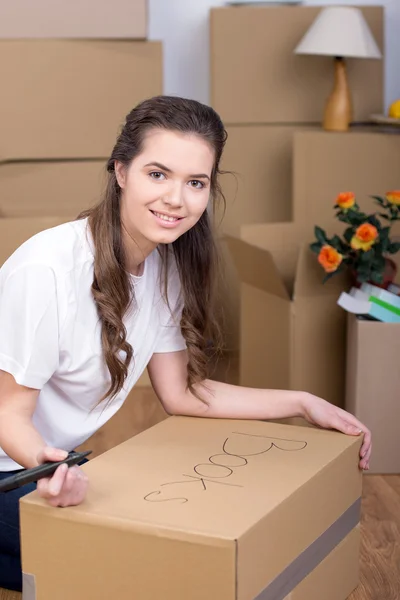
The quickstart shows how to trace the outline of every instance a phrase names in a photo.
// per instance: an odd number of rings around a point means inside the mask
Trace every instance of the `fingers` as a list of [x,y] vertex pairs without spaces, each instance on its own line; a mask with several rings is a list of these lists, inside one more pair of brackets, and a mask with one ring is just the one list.
[[56,448],[50,447],[44,447],[39,453],[37,459],[40,464],[47,461],[56,462],[66,459],[68,455],[67,451]]
[[44,497],[51,506],[55,506],[63,507],[76,505],[81,503],[85,498],[88,486],[88,478],[78,466],[68,468],[67,465],[60,465],[54,474],[52,478],[39,480],[37,488],[40,496]]

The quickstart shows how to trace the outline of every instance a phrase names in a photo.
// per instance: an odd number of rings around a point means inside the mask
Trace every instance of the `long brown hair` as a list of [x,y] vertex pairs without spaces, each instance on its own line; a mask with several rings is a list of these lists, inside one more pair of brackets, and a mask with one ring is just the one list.
[[[152,129],[156,128],[201,136],[214,149],[215,159],[211,175],[210,194],[214,210],[220,198],[225,202],[218,179],[220,172],[220,160],[227,137],[227,133],[219,116],[212,108],[194,100],[167,96],[157,96],[144,101],[134,108],[128,115],[107,164],[108,179],[103,197],[95,207],[81,213],[79,219],[87,216],[95,249],[94,272],[92,291],[101,323],[101,338],[105,361],[111,376],[110,386],[103,398],[114,398],[123,386],[133,354],[132,346],[128,343],[123,318],[133,299],[133,291],[124,266],[125,260],[122,239],[120,211],[120,189],[115,172],[115,161],[121,162],[126,168],[141,151],[146,134]],[[206,210],[195,226],[178,238],[172,245],[181,283],[184,305],[180,326],[188,351],[187,385],[190,391],[199,397],[192,386],[207,378],[207,365],[210,355],[219,352],[221,348],[221,329],[216,309],[216,294],[219,269],[219,254],[209,214]],[[159,245],[166,280],[168,246]]]

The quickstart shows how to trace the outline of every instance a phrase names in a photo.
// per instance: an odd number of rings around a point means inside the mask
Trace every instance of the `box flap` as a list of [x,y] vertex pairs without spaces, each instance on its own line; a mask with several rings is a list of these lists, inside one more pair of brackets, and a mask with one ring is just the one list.
[[304,227],[300,224],[292,222],[283,222],[281,223],[263,223],[247,225],[242,225],[240,229],[240,237],[247,242],[270,252],[283,282],[287,289],[290,296],[292,296],[297,262],[298,257],[299,247],[305,238]]
[[286,299],[290,298],[279,274],[270,252],[232,236],[225,236],[226,243],[234,261],[239,277],[242,282],[271,294]]
[[294,289],[294,297],[319,296],[333,295],[339,297],[340,293],[349,286],[349,274],[345,272],[337,275],[333,277],[325,283],[323,283],[325,272],[317,260],[317,255],[310,250],[308,245],[302,244],[300,248],[297,265]]

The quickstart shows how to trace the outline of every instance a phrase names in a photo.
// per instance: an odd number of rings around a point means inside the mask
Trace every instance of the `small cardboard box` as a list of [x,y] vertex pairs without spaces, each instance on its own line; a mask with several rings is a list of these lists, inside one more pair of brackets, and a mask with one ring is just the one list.
[[116,0],[112,2],[100,2],[96,0],[43,0],[14,0],[10,2],[0,2],[0,38],[110,38],[143,39],[147,38],[147,0]]
[[73,219],[83,210],[89,208],[98,201],[105,187],[105,167],[106,159],[93,161],[36,161],[0,162],[0,217],[44,217],[55,215]]
[[2,83],[0,119],[0,160],[93,158],[104,158],[110,155],[126,116],[137,103],[149,97],[162,93],[162,44],[158,42],[142,42],[122,40],[0,40],[0,79]]
[[337,432],[256,421],[171,417],[91,461],[83,467],[90,480],[89,495],[82,505],[63,509],[52,508],[34,492],[21,501],[21,538],[25,593],[24,600],[70,600],[105,599],[224,600],[322,600],[344,600],[358,584],[358,529],[362,480],[358,459],[361,438],[346,436]]
[[[224,6],[211,9],[210,17],[211,93],[211,104],[220,114],[226,124],[254,124],[271,123],[280,124],[321,123],[325,104],[333,86],[334,74],[332,57],[322,56],[301,56],[294,53],[296,47],[321,10],[320,6],[248,6]],[[383,88],[384,60],[365,59],[359,60],[350,58],[347,62],[354,106],[354,120],[359,122],[366,121],[372,113],[383,113]],[[380,6],[359,6],[382,52],[384,44],[384,8]]]
[[[315,394],[338,406],[344,406],[346,317],[344,312],[337,304],[337,299],[346,285],[345,277],[339,276],[323,284],[324,274],[313,253],[300,242],[301,230],[290,224],[249,226],[241,230],[247,241],[227,236],[227,243],[240,280],[240,384],[251,387],[302,390]],[[285,253],[276,246],[273,257],[266,229],[292,229],[293,239],[282,237],[281,243],[285,248]],[[277,265],[277,256],[281,256],[281,269]]]
[[400,413],[400,370],[399,366],[400,346],[400,324],[365,320],[349,314],[348,319],[346,389],[345,405],[347,409],[368,426],[372,432],[373,446],[369,473],[390,474],[400,474],[400,437],[399,433]]

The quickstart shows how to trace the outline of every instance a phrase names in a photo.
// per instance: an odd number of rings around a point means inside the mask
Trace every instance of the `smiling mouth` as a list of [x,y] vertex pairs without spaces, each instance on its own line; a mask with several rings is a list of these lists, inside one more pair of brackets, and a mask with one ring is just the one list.
[[154,211],[151,210],[150,213],[151,212],[157,217],[167,222],[176,222],[182,220],[183,217],[172,216],[161,213]]

